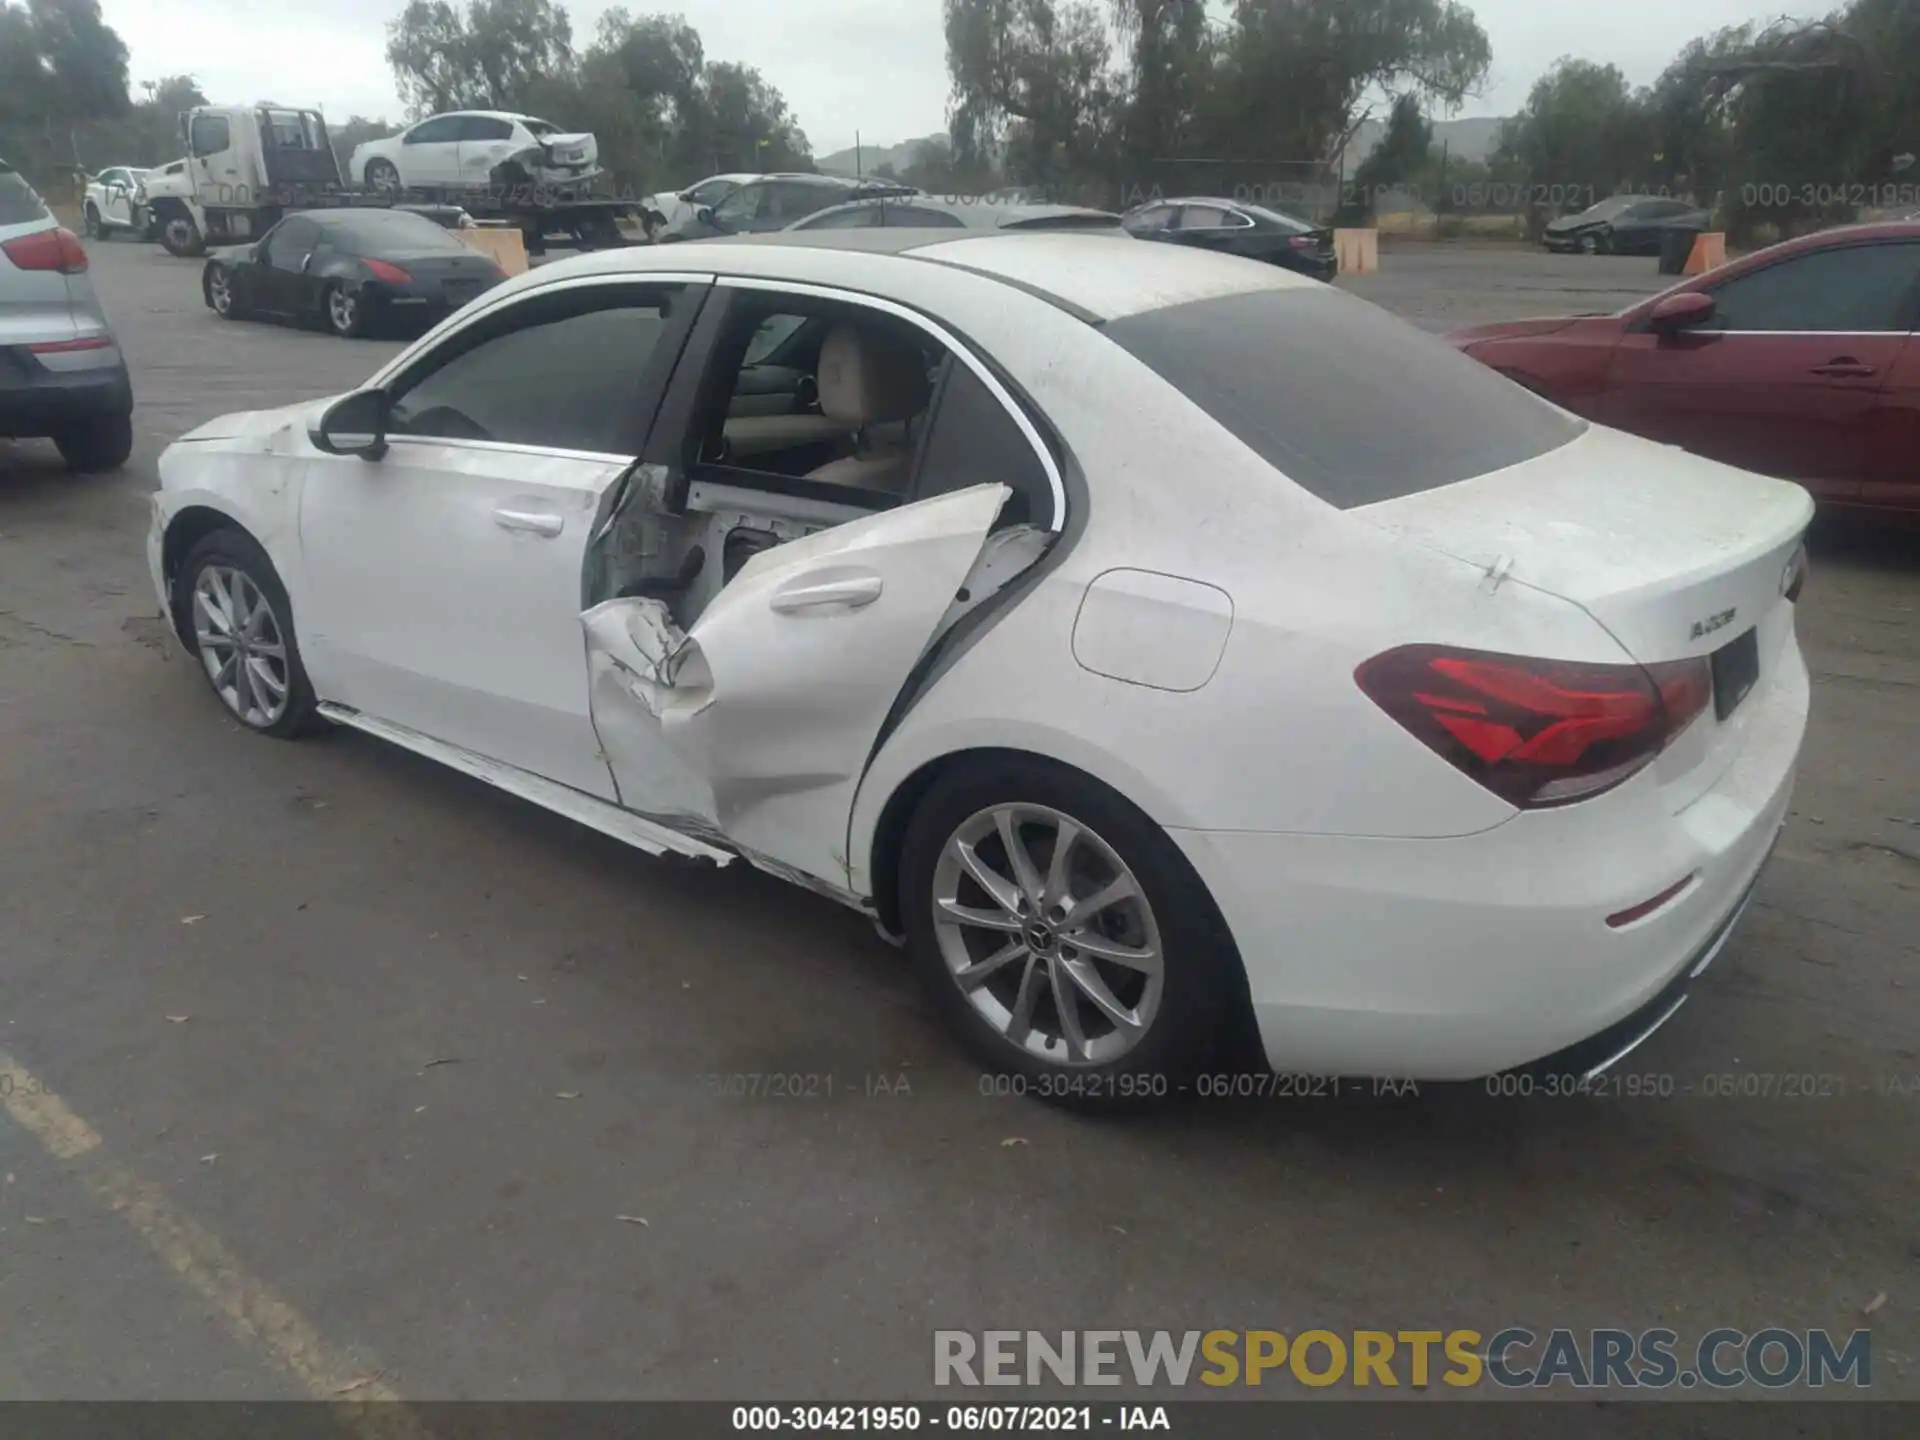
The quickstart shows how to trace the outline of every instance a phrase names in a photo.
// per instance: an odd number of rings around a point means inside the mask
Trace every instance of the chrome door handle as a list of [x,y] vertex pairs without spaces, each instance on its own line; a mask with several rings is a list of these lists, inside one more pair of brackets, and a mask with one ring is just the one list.
[[564,531],[565,519],[560,514],[548,511],[522,510],[503,506],[493,512],[495,522],[503,529],[527,532],[550,538],[559,536]]
[[1868,378],[1878,373],[1876,367],[1860,363],[1851,357],[1839,357],[1823,365],[1812,367],[1811,373],[1823,376],[1847,378]]
[[853,610],[871,604],[881,596],[884,586],[880,575],[861,575],[814,579],[803,577],[777,592],[769,604],[776,613],[789,614],[808,609],[837,606]]

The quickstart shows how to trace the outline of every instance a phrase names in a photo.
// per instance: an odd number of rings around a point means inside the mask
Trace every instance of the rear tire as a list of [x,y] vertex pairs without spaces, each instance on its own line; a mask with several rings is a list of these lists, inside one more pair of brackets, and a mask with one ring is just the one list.
[[[903,839],[900,904],[909,953],[942,1016],[985,1068],[982,1084],[1085,1108],[1129,1108],[1178,1096],[1207,1065],[1235,1061],[1246,997],[1244,970],[1212,899],[1184,856],[1160,827],[1121,796],[1078,772],[1038,760],[1012,756],[969,764],[937,780],[916,808]],[[1089,904],[1107,893],[1118,897],[1089,910]],[[1009,852],[1009,829],[1024,858]]]
[[54,442],[69,470],[76,473],[94,473],[118,469],[127,461],[134,446],[130,414],[122,413],[99,417],[84,426],[77,426],[54,435]]
[[368,163],[364,173],[365,183],[371,189],[390,195],[398,193],[402,189],[399,171],[390,161],[376,158]]
[[204,537],[189,552],[173,582],[172,599],[176,627],[201,662],[204,675],[229,715],[251,730],[277,739],[292,739],[325,727],[298,649],[288,597],[271,561],[252,536],[236,528],[223,528]]

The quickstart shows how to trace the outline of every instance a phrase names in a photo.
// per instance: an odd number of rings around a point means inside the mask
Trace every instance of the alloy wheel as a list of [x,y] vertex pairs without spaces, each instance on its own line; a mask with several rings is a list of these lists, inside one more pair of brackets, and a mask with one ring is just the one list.
[[1035,1057],[1063,1065],[1106,1065],[1127,1054],[1145,1038],[1158,1015],[1165,982],[1160,931],[1142,885],[1113,848],[1094,831],[1060,811],[1041,805],[1000,804],[974,814],[951,834],[935,868],[932,891],[935,936],[949,975],[978,1015],[1009,1043]]
[[214,689],[232,713],[250,727],[264,729],[277,723],[286,712],[292,684],[285,634],[269,600],[252,578],[236,567],[209,564],[200,571],[193,593],[193,617],[196,645]]
[[209,296],[215,312],[225,317],[232,312],[232,290],[228,272],[222,268],[215,268],[209,273],[208,280]]
[[330,321],[336,332],[344,335],[352,333],[356,325],[358,306],[356,298],[343,289],[335,288],[328,293],[328,311]]

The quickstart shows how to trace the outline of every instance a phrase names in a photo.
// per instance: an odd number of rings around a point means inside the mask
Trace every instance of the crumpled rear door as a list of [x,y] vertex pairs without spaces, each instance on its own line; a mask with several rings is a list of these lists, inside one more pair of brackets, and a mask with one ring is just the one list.
[[618,598],[584,614],[594,723],[626,808],[696,833],[724,839],[751,855],[839,887],[848,884],[845,845],[851,804],[881,728],[975,563],[1011,490],[997,483],[957,491],[837,527],[765,552],[751,560],[683,635],[658,600]]

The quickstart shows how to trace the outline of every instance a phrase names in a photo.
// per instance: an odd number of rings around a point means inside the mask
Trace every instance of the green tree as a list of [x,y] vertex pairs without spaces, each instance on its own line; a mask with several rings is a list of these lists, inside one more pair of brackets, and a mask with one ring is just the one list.
[[1647,103],[1632,92],[1618,67],[1564,56],[1533,88],[1521,112],[1503,127],[1498,154],[1522,167],[1529,184],[1563,209],[1578,210],[1621,189],[1646,187],[1655,147]]
[[1357,224],[1374,213],[1377,201],[1384,192],[1403,187],[1414,187],[1430,177],[1433,128],[1416,94],[1408,93],[1395,98],[1382,140],[1354,172],[1340,221],[1345,224]]
[[1074,0],[945,0],[945,26],[952,91],[950,127],[954,152],[963,165],[982,167],[1003,154],[1009,176],[1027,184],[1064,191],[1109,169],[1119,81],[1110,66],[1110,40],[1102,14],[1091,5]]
[[1205,0],[1109,0],[1114,21],[1128,49],[1127,66],[1121,82],[1119,147],[1129,168],[1138,171],[1182,153],[1192,140],[1203,99],[1212,80],[1216,58]]
[[1341,153],[1381,96],[1409,93],[1438,108],[1453,109],[1482,84],[1491,65],[1491,44],[1469,8],[1452,0],[1238,0],[1225,38],[1212,96],[1210,140],[1217,153],[1301,160],[1329,160]]
[[537,80],[570,71],[573,63],[571,23],[565,11],[549,0],[470,0],[464,15],[447,0],[411,0],[402,14],[388,25],[387,57],[403,99],[416,116],[461,108],[519,109]]
[[43,183],[83,165],[83,133],[89,124],[126,115],[130,109],[126,45],[102,17],[98,0],[28,0],[24,6],[0,1],[0,153]]

